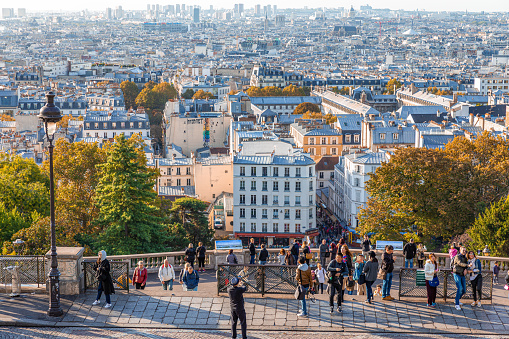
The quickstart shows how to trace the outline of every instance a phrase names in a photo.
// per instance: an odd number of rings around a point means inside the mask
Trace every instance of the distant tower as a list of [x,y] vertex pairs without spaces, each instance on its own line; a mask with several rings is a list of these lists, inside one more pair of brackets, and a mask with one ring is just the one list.
[[268,17],[266,12],[265,16],[264,25],[264,31],[268,31],[268,23],[269,25],[268,21]]
[[200,9],[198,7],[194,7],[193,16],[193,22],[195,23],[199,23],[200,21]]

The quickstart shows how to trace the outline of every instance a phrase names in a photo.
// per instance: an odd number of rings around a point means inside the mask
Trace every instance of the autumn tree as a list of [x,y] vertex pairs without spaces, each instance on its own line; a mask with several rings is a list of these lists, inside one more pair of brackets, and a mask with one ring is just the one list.
[[156,103],[156,93],[150,88],[145,86],[136,98],[135,102],[136,106],[141,106],[148,110],[150,110],[154,108]]
[[345,87],[341,88],[338,92],[340,92],[337,94],[344,95],[350,95],[350,93],[351,87]]
[[246,94],[251,97],[259,97],[264,96],[264,94],[261,88],[253,86],[251,86],[246,90]]
[[237,90],[229,90],[231,91],[227,94],[230,95],[235,95],[240,92]]
[[282,91],[282,95],[285,96],[304,96],[306,95],[303,89],[292,84],[288,85],[290,86],[285,87]]
[[320,112],[313,112],[309,111],[303,114],[303,119],[310,119],[325,120],[326,125],[327,124],[331,124],[337,121],[337,117],[334,115],[330,113],[328,114],[324,114]]
[[32,219],[23,217],[16,208],[9,210],[6,207],[4,203],[0,203],[0,244],[6,241],[10,242],[13,235],[20,230],[28,227],[31,225]]
[[187,99],[192,99],[195,93],[191,88],[189,88],[183,93],[182,94],[182,98]]
[[395,78],[394,78],[390,80],[389,80],[386,86],[386,93],[389,94],[395,94],[395,88],[396,90],[400,88],[401,88],[402,84],[400,81]]
[[303,114],[307,112],[315,112],[319,113],[321,112],[320,107],[316,104],[308,102],[304,102],[298,105],[297,105],[292,114]]
[[139,93],[140,92],[138,86],[133,82],[129,81],[125,80],[127,81],[123,81],[120,85],[121,91],[122,89],[125,104],[125,108],[128,109],[131,107],[136,108],[136,99]]
[[263,96],[283,96],[283,92],[281,89],[281,88],[274,86],[269,86],[262,88]]
[[208,92],[203,90],[199,90],[195,92],[193,96],[193,99],[210,99],[214,98],[214,95],[210,92]]
[[0,114],[0,121],[15,121],[15,118],[9,115],[5,114]]
[[171,99],[176,99],[178,94],[176,90],[172,84],[166,82],[155,85],[152,90],[154,94],[154,106],[149,108],[151,109],[164,110],[167,101]]

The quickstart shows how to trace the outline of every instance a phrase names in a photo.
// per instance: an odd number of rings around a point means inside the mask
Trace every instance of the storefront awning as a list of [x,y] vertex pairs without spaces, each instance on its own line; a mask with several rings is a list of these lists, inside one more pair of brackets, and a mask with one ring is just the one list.
[[275,238],[303,238],[306,236],[303,234],[281,233],[235,233],[236,238],[237,237],[250,237],[257,238],[255,237],[262,238],[272,237]]

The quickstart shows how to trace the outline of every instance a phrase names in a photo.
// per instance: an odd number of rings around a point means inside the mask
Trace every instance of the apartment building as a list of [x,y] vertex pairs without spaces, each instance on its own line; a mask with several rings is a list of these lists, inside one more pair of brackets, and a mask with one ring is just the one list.
[[509,77],[485,77],[479,78],[479,77],[474,79],[474,88],[482,95],[486,95],[489,93],[500,92],[505,93],[509,93]]
[[323,156],[337,156],[342,154],[342,135],[340,131],[320,120],[306,119],[300,119],[290,125],[290,134],[294,139],[298,148],[302,148],[305,153],[309,153],[315,161]]

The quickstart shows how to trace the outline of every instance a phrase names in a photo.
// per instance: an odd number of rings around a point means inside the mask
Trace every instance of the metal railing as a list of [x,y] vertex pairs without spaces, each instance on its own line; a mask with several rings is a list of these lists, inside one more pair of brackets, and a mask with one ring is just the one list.
[[[119,289],[125,290],[129,292],[130,281],[129,278],[129,263],[126,261],[121,261],[109,260],[110,266],[110,273],[114,286]],[[91,289],[97,289],[99,284],[93,267],[96,262],[95,260],[86,259],[82,261],[83,268],[84,274],[84,290]]]
[[[423,270],[412,268],[401,268],[399,275],[400,279],[399,286],[399,300],[403,297],[422,298],[427,298],[427,291],[426,286],[419,285],[417,281],[417,272]],[[457,289],[452,271],[449,269],[441,269],[437,274],[440,283],[437,289],[437,298],[443,298],[445,302],[448,299],[454,299],[456,295]],[[488,300],[492,301],[493,283],[493,276],[492,272],[482,272],[482,300]],[[473,299],[473,289],[467,275],[466,280],[466,292],[462,299]]]
[[46,275],[44,261],[44,256],[33,256],[29,255],[23,256],[13,256],[0,256],[0,282],[7,284],[11,284],[12,275],[6,268],[10,266],[19,266],[19,278],[21,284],[37,284],[37,288],[46,283]]

